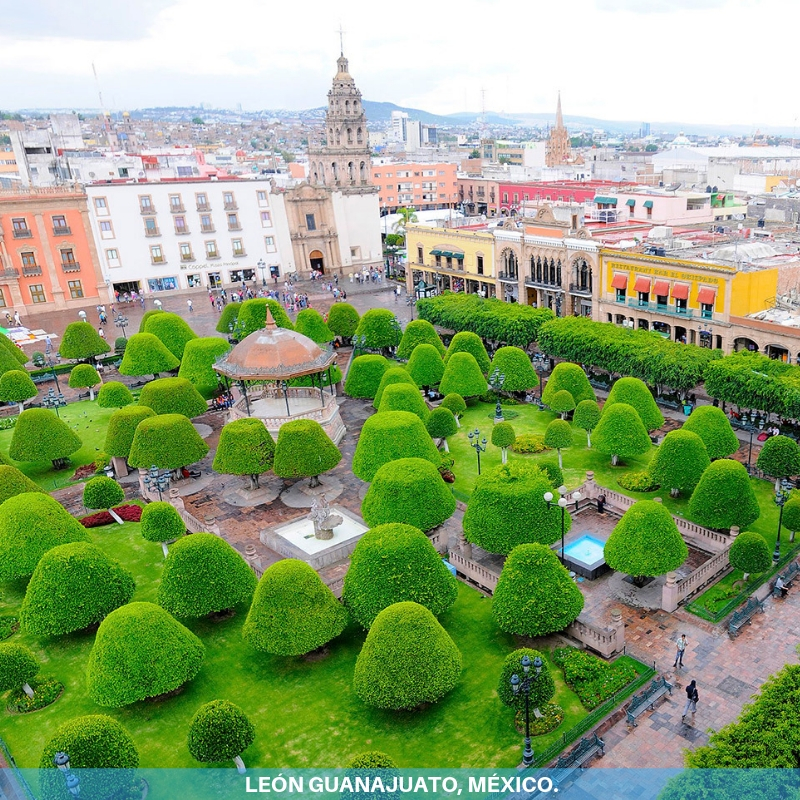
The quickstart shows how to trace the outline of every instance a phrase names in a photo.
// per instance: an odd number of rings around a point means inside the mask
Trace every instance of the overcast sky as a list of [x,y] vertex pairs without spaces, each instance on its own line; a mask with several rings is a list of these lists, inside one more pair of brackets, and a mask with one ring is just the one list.
[[800,9],[795,0],[573,0],[566,2],[501,3],[488,0],[373,2],[358,0],[294,3],[257,0],[0,0],[0,68],[5,77],[0,95],[0,108],[99,107],[98,90],[91,67],[96,66],[105,108],[114,111],[150,106],[201,104],[247,110],[323,106],[338,56],[340,22],[352,73],[365,98],[443,113],[480,110],[483,87],[487,109],[498,112],[551,112],[560,88],[565,113],[609,119],[743,124],[766,131],[775,126],[794,127],[800,112],[800,100],[795,89]]

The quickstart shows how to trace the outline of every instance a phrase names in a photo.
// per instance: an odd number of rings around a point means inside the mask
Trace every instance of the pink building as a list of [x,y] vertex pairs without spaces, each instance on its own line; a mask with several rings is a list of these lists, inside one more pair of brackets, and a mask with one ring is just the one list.
[[389,213],[393,213],[400,207],[413,207],[418,210],[448,208],[459,203],[457,172],[458,166],[454,163],[421,163],[405,162],[372,166],[372,181],[379,189],[379,203]]

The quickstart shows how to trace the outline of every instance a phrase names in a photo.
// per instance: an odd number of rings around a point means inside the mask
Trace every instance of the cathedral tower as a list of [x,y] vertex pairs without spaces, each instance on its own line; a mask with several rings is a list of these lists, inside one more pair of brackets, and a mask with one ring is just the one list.
[[567,130],[564,126],[561,105],[560,91],[559,91],[557,106],[555,126],[550,132],[549,138],[546,144],[545,161],[547,167],[555,167],[562,166],[571,160],[571,148],[569,135]]

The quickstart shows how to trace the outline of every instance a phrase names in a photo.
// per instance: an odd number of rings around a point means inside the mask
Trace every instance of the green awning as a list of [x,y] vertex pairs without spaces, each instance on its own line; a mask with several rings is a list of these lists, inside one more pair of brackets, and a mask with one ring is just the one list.
[[446,256],[449,254],[445,251],[444,251],[437,249],[430,251],[429,255],[440,256]]
[[450,251],[442,251],[443,256],[457,259],[462,260],[464,259],[464,254],[462,253]]
[[617,205],[617,199],[613,197],[600,196],[596,196],[593,201],[597,204],[606,204]]
[[629,199],[626,201],[626,205],[630,207],[634,207],[636,202],[634,199]]
[[653,207],[653,201],[651,200],[645,200],[643,204],[645,208],[652,209]]

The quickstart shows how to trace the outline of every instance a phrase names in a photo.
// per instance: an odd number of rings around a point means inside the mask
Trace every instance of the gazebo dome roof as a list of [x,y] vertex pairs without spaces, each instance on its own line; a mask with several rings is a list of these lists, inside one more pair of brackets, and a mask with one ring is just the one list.
[[317,344],[308,337],[295,331],[278,327],[267,308],[265,327],[247,336],[213,366],[216,371],[235,380],[283,380],[321,372],[327,369],[336,359],[335,351],[329,346]]

